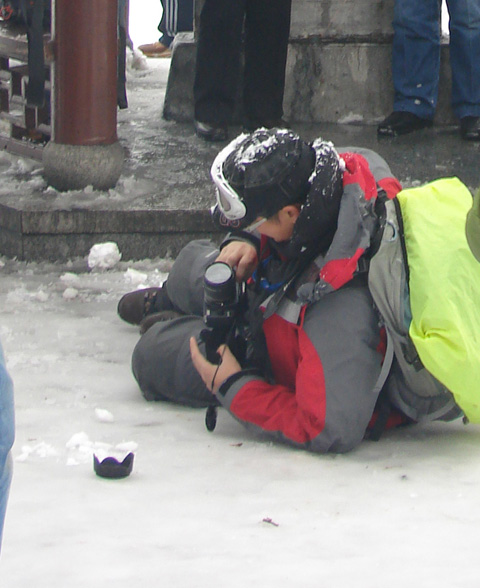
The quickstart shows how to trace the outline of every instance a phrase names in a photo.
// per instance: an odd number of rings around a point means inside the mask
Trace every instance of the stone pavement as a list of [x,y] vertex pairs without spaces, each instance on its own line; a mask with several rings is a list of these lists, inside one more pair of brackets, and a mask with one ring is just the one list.
[[[162,107],[168,75],[168,60],[150,60],[148,71],[130,76],[128,90],[129,108],[118,113],[118,134],[126,153],[124,169],[117,188],[107,193],[88,190],[81,192],[58,193],[41,185],[26,196],[22,182],[12,183],[12,189],[0,191],[0,254],[27,260],[63,260],[86,255],[94,243],[112,240],[116,241],[125,260],[174,255],[189,239],[211,236],[215,233],[208,211],[214,198],[209,172],[211,162],[222,145],[205,143],[194,135],[192,124],[167,121],[162,118]],[[456,126],[433,128],[395,139],[377,139],[375,125],[343,124],[295,124],[291,127],[308,141],[320,136],[329,139],[338,147],[353,145],[373,148],[388,161],[394,173],[406,188],[441,177],[457,176],[473,191],[480,183],[480,145],[461,141]],[[241,131],[240,127],[231,128],[231,138]]]

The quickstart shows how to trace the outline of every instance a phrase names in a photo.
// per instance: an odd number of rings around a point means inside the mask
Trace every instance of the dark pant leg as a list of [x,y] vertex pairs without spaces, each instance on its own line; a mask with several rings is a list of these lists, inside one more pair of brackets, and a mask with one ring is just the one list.
[[[144,396],[148,400],[165,400],[193,407],[205,407],[215,401],[214,396],[208,391],[191,361],[189,346],[189,340],[191,336],[195,336],[198,342],[199,333],[205,326],[202,319],[198,317],[186,316],[171,321],[155,324],[141,337],[134,350],[132,358],[132,371]],[[200,343],[200,349],[205,353],[204,345]]]
[[195,117],[198,121],[215,124],[229,124],[234,108],[238,80],[241,50],[241,40],[245,9],[245,0],[205,0],[200,17],[197,45],[196,67],[194,85]]
[[204,274],[207,267],[216,260],[219,253],[217,246],[208,239],[190,241],[180,252],[175,261],[167,279],[166,286],[168,297],[177,309],[187,315],[203,316],[204,282]]
[[163,34],[159,41],[169,47],[178,32],[193,31],[193,0],[161,0],[163,10],[161,19],[158,30]]
[[174,35],[168,32],[167,31],[168,27],[167,25],[168,19],[167,15],[168,11],[168,4],[171,0],[160,0],[162,7],[162,15],[161,20],[158,26],[158,30],[161,34],[159,41],[165,45],[169,48],[173,40]]
[[280,119],[283,114],[283,102],[285,79],[285,72],[290,28],[291,0],[247,0],[245,28],[245,64],[244,97],[245,111],[248,119],[266,123],[271,120]]
[[[187,315],[171,321],[154,324],[141,338],[135,348],[132,358],[132,370],[142,392],[148,400],[167,400],[195,407],[208,406],[214,399],[212,394],[208,391],[193,365],[190,358],[189,341],[191,335],[198,339],[199,334],[205,327],[203,319],[203,278],[206,268],[217,259],[219,250],[210,240],[195,240],[187,244],[178,255],[167,279],[166,287],[169,298],[177,308]],[[201,351],[205,352],[204,345],[200,344]]]
[[181,32],[188,32],[193,31],[193,24],[194,4],[193,0],[176,0],[177,4],[177,22],[176,33]]

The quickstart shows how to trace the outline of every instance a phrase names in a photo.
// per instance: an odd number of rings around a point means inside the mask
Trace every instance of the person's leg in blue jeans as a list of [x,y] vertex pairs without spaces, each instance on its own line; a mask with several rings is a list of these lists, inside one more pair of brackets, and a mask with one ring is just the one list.
[[452,105],[455,115],[460,119],[467,116],[480,117],[480,0],[447,0],[450,19],[450,60],[452,72]]
[[429,119],[433,118],[437,102],[440,65],[440,6],[438,0],[396,0],[395,4],[393,25],[394,35],[392,54],[392,73],[395,92],[394,111],[404,111],[412,113],[422,118]]
[[393,111],[377,128],[377,133],[381,136],[397,136],[431,126],[437,102],[440,66],[440,0],[395,0],[393,28],[394,32],[392,51],[392,74],[395,93]]
[[0,344],[0,549],[1,547],[3,528],[8,497],[12,474],[12,463],[10,451],[14,441],[14,412],[13,389],[12,381],[6,370],[3,352]]

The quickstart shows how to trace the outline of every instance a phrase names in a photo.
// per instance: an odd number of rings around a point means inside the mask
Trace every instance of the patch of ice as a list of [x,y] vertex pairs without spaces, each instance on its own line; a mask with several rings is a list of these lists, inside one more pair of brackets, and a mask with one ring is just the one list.
[[24,286],[21,286],[7,293],[7,301],[10,303],[18,303],[27,301],[30,297],[29,293]]
[[113,414],[109,411],[105,409],[99,408],[95,408],[95,415],[97,419],[101,422],[102,422],[110,423],[115,421]]
[[127,441],[119,443],[114,447],[117,451],[129,453],[130,452],[134,452],[136,451],[138,447],[138,443],[137,443],[133,441]]
[[26,445],[22,446],[21,454],[17,456],[16,461],[24,462],[31,456],[36,456],[42,458],[50,457],[54,457],[58,456],[57,450],[51,445],[42,441],[36,444],[32,445]]
[[364,118],[363,115],[354,113],[353,112],[349,112],[348,114],[342,117],[338,120],[338,124],[349,124],[359,122],[363,122]]
[[78,290],[75,288],[71,287],[67,287],[63,293],[62,295],[65,300],[72,300],[78,297]]
[[134,285],[138,285],[143,284],[147,282],[148,275],[146,273],[136,270],[132,268],[128,268],[124,274],[125,281]]
[[41,288],[36,292],[35,297],[35,299],[39,301],[40,302],[46,302],[49,298],[49,294],[46,292]]
[[88,435],[84,432],[80,432],[73,435],[66,444],[67,449],[77,448],[81,446],[87,445],[91,445]]
[[74,283],[78,283],[80,279],[78,275],[74,273],[70,272],[67,272],[60,276],[60,280],[64,283],[70,285]]

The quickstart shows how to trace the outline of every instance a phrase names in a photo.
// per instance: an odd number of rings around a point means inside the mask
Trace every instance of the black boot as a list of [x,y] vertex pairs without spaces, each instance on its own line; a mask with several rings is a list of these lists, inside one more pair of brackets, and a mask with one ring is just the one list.
[[377,128],[377,135],[382,136],[394,137],[396,136],[410,133],[427,127],[431,127],[433,123],[432,120],[419,117],[413,113],[407,112],[394,111],[379,124]]

